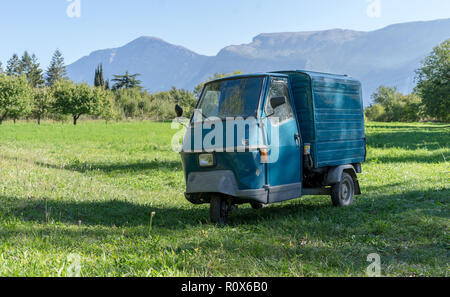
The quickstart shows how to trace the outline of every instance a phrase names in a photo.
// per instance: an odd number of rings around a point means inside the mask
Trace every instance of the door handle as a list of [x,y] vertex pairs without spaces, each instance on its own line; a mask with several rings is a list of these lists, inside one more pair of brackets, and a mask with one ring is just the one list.
[[301,143],[301,138],[299,134],[297,132],[294,136],[294,138],[296,142],[297,147],[299,147],[300,149]]

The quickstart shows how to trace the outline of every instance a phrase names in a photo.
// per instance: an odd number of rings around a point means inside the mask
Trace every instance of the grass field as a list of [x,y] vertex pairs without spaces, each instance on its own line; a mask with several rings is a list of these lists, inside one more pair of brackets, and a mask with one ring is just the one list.
[[[170,150],[170,141],[174,132],[167,123],[140,122],[112,124],[89,122],[75,126],[58,124],[6,123],[0,127],[0,276],[65,276],[79,273],[83,276],[365,276],[368,253],[378,253],[381,257],[383,276],[449,276],[450,265],[450,127],[438,124],[367,124],[369,161],[363,167],[364,173],[359,177],[363,193],[350,208],[333,208],[329,197],[307,197],[256,211],[245,205],[232,214],[228,227],[217,227],[208,223],[208,206],[193,206],[184,199],[184,180],[179,156]],[[150,225],[152,211],[156,213]]]

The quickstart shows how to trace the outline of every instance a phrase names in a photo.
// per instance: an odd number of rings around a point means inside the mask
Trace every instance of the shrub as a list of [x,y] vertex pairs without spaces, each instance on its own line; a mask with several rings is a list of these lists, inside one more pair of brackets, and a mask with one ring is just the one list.
[[403,95],[402,93],[398,92],[396,88],[382,86],[378,88],[377,92],[372,95],[375,104],[365,109],[365,114],[368,119],[372,121],[387,122],[417,122],[424,118],[423,106],[421,98],[416,94]]
[[371,106],[367,108],[366,107],[365,114],[366,118],[370,121],[377,121],[379,122],[386,121],[386,113],[384,107],[380,104],[375,104]]

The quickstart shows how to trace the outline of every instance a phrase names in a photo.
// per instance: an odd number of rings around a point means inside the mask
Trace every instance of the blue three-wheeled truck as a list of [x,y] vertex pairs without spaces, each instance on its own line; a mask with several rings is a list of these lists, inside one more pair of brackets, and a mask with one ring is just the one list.
[[[305,195],[330,195],[335,206],[348,206],[352,204],[355,196],[361,194],[357,174],[362,172],[361,163],[366,161],[366,143],[361,86],[360,82],[345,75],[337,75],[305,71],[279,71],[268,73],[233,76],[207,83],[202,92],[195,113],[190,122],[182,147],[181,154],[186,183],[186,199],[195,204],[210,203],[210,214],[212,223],[224,224],[230,212],[239,204],[250,203],[255,210],[271,204],[298,198]],[[182,117],[182,108],[176,106],[177,116]]]

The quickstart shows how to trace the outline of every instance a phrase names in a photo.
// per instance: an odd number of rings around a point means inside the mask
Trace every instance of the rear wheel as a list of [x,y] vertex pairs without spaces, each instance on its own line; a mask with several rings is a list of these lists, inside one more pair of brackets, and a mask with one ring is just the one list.
[[214,196],[211,198],[210,205],[210,218],[212,223],[222,225],[226,224],[228,216],[228,206],[226,200],[219,196]]
[[332,187],[332,192],[331,196],[332,200],[334,206],[343,207],[349,206],[353,204],[355,193],[355,185],[353,179],[349,173],[343,172],[341,182],[337,184]]

